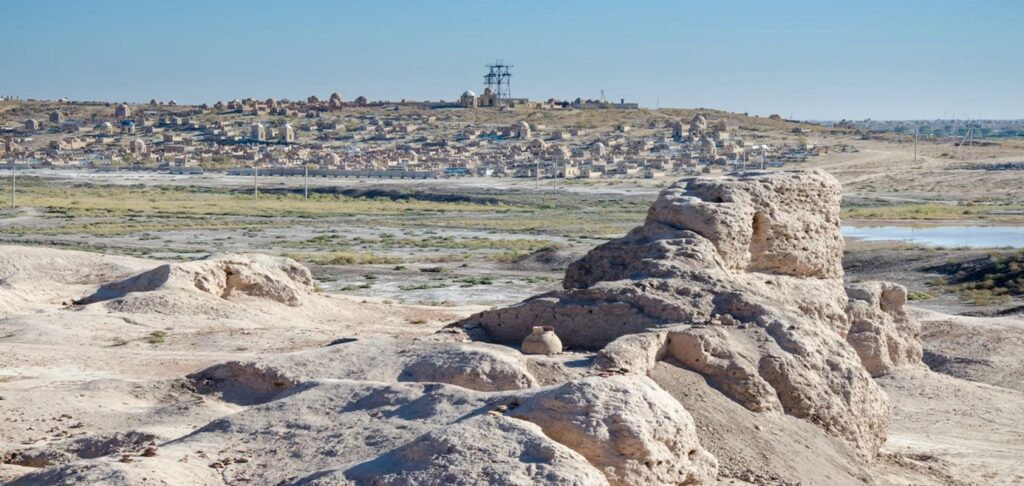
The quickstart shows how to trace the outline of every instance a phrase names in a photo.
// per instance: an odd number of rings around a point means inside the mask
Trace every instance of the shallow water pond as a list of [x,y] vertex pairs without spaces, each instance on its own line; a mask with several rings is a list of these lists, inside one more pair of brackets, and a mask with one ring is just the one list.
[[877,226],[862,226],[844,225],[841,232],[845,237],[869,241],[897,241],[932,246],[982,248],[1008,247],[1024,248],[1024,226]]

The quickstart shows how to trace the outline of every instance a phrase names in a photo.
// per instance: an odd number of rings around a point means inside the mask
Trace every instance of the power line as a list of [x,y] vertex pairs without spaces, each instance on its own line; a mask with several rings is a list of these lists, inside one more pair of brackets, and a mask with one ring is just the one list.
[[494,91],[496,98],[500,100],[511,100],[510,83],[512,75],[510,69],[513,65],[504,64],[503,60],[499,59],[494,64],[486,65],[489,71],[484,77],[486,86]]

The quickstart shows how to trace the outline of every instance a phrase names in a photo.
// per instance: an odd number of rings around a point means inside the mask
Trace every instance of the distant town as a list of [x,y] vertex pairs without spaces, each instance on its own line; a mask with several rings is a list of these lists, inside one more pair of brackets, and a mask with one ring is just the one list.
[[[853,125],[826,127],[787,121],[776,115],[760,118],[709,110],[647,110],[625,100],[588,99],[535,101],[511,96],[509,66],[500,63],[490,66],[480,95],[468,89],[452,101],[372,101],[362,96],[347,100],[339,93],[302,100],[248,98],[198,105],[155,100],[142,104],[62,100],[46,101],[0,97],[0,167],[79,168],[98,170],[152,170],[186,174],[214,170],[233,175],[290,175],[311,174],[319,176],[425,178],[476,176],[547,178],[653,177],[750,167],[766,167],[801,161],[832,150],[854,150],[846,145],[831,146],[808,141],[806,135],[815,130],[854,130]],[[792,137],[769,137],[758,124],[779,123]]]

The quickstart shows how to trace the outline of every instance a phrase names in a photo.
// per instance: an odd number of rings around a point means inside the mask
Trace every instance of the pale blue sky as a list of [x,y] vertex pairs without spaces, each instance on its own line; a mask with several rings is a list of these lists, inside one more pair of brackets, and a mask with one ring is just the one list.
[[138,101],[175,99],[181,102],[209,102],[248,97],[302,98],[339,91],[347,100],[363,94],[371,99],[455,99],[464,89],[481,90],[485,64],[499,57],[514,65],[512,95],[541,99],[597,98],[602,88],[609,99],[625,98],[648,107],[710,107],[765,115],[773,113],[804,119],[941,117],[1024,118],[1024,1],[741,1],[426,1],[240,1],[1,0],[0,11],[0,96]]

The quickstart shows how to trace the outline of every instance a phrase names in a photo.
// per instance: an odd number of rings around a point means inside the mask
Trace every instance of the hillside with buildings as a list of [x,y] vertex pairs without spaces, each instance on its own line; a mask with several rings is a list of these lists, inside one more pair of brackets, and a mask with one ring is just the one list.
[[466,91],[458,102],[371,102],[362,97],[347,101],[336,93],[322,101],[313,95],[304,101],[243,99],[198,106],[153,101],[147,104],[0,100],[0,160],[26,167],[160,170],[175,172],[246,168],[330,171],[334,175],[429,178],[463,176],[566,178],[650,177],[774,165],[807,158],[837,147],[808,144],[806,134],[813,132],[845,133],[841,130],[712,110],[646,109],[607,103],[510,100],[495,105],[489,90],[480,96]]

